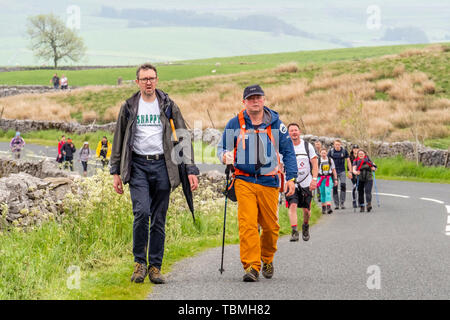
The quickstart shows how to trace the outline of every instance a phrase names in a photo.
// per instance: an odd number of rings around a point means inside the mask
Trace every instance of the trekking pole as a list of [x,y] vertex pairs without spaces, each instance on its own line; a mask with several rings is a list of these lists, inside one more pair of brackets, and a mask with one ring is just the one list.
[[357,197],[359,181],[359,175],[357,175],[357,180],[355,185],[353,194],[354,196],[354,203],[353,208],[354,206],[354,212],[356,212],[357,202],[358,204]]
[[226,223],[226,213],[228,197],[229,178],[232,165],[227,165],[225,172],[226,174],[226,185],[225,198],[224,217],[223,232],[222,251],[221,262],[221,266],[219,270],[221,274],[223,273],[224,269],[223,270],[224,250],[225,237]]
[[380,207],[379,199],[378,194],[376,182],[375,176],[375,172],[373,170],[372,172],[374,181],[375,193],[377,201],[378,208],[379,207]]

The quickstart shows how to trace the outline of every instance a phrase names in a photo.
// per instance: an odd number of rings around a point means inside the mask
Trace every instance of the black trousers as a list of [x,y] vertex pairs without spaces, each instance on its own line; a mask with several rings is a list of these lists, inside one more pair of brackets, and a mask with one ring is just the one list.
[[359,206],[364,206],[365,202],[364,201],[364,195],[366,200],[366,204],[371,203],[372,199],[372,192],[373,180],[363,181],[359,180],[358,185],[358,196]]
[[[170,192],[170,183],[164,159],[156,160],[147,160],[133,155],[131,165],[131,172],[129,185],[134,217],[133,228],[133,253],[135,262],[138,262],[147,265],[147,254],[148,256],[148,265],[161,269],[164,251],[166,214],[168,209]],[[149,233],[149,220],[151,221]]]
[[74,171],[73,162],[73,158],[66,158],[64,162],[62,163],[64,163],[64,167],[65,169],[69,168],[72,171]]

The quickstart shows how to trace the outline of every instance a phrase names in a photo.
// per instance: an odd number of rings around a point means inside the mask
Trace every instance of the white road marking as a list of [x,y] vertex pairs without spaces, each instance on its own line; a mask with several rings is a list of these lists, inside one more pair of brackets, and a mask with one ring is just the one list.
[[400,195],[394,194],[382,193],[378,193],[378,195],[382,195],[387,196],[396,197],[409,199],[410,197],[411,196]]
[[[409,199],[411,197],[409,196],[395,194],[383,193],[378,193],[378,195],[382,195],[386,196],[397,197]],[[347,190],[346,192],[348,193],[352,193],[352,191]],[[374,192],[373,194],[375,194]]]
[[446,205],[447,213],[449,214],[447,219],[446,234],[448,236],[450,236],[450,205]]
[[422,200],[434,202],[441,204],[445,204],[444,203],[443,201],[430,198],[419,198]]

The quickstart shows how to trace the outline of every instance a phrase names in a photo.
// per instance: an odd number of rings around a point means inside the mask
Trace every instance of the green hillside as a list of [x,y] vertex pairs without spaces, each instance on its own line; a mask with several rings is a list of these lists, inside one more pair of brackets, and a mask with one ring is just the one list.
[[[312,64],[321,65],[332,62],[348,60],[350,61],[398,53],[410,48],[424,48],[424,44],[408,45],[373,47],[308,51],[303,51],[284,53],[229,57],[225,58],[214,58],[176,62],[172,64],[158,64],[159,77],[161,81],[184,80],[202,76],[230,74],[248,71],[269,69],[283,63],[296,62],[301,66]],[[69,70],[43,70],[0,72],[0,84],[5,85],[49,85],[49,81],[54,73],[64,74],[68,77],[70,85],[75,86],[100,85],[116,85],[118,76],[126,80],[134,80],[136,67],[125,68],[96,69],[75,71]],[[142,62],[147,61],[143,58]]]

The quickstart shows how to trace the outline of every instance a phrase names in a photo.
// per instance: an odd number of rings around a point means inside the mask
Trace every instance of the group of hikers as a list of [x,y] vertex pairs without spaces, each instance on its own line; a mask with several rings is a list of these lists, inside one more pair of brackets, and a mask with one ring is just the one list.
[[[74,165],[73,161],[76,152],[76,148],[70,136],[66,139],[65,135],[62,135],[57,147],[58,149],[58,154],[55,160],[60,164],[60,168],[74,171]],[[98,142],[96,150],[96,156],[101,162],[104,168],[108,166],[112,149],[112,145],[104,135],[103,138]],[[25,141],[19,132],[17,132],[10,142],[10,148],[14,159],[20,159],[21,155],[21,152],[25,145]],[[83,170],[83,175],[87,176],[88,161],[91,157],[89,144],[86,140],[79,152],[79,161],[81,162]]]
[[377,167],[369,158],[365,150],[361,149],[356,144],[352,145],[350,153],[342,147],[342,141],[338,139],[334,141],[333,145],[329,150],[323,146],[320,140],[315,140],[314,145],[300,138],[300,128],[298,124],[292,123],[287,126],[289,134],[293,143],[297,162],[298,172],[296,193],[292,196],[286,197],[286,205],[289,209],[289,216],[292,229],[292,235],[290,241],[299,241],[299,234],[297,227],[297,208],[303,208],[302,239],[307,242],[310,238],[309,231],[309,219],[313,194],[317,194],[317,201],[321,203],[322,214],[333,214],[332,202],[334,202],[334,210],[345,209],[346,191],[346,182],[347,176],[352,182],[353,186],[352,190],[353,208],[359,207],[361,212],[372,210],[372,195],[373,177],[372,173]]
[[63,73],[60,79],[56,72],[50,80],[51,85],[52,84],[54,89],[59,89],[64,90],[68,89],[68,80],[67,78]]
[[[61,135],[61,139],[58,143],[58,154],[56,160],[60,164],[60,168],[69,169],[74,172],[73,160],[76,152],[76,148],[71,138],[69,137],[66,139],[65,135]],[[96,151],[96,155],[100,160],[104,168],[108,166],[109,160],[111,155],[112,145],[108,140],[106,136],[104,136],[98,143]],[[83,175],[87,176],[88,161],[91,157],[90,153],[89,142],[85,141],[82,147],[79,152],[79,161],[81,162],[83,170]]]
[[[250,282],[257,281],[260,273],[266,278],[271,279],[274,273],[273,257],[276,252],[280,226],[278,220],[279,194],[285,192],[292,229],[292,240],[297,242],[299,235],[297,228],[297,208],[303,208],[302,237],[306,242],[309,238],[309,225],[311,203],[315,189],[320,198],[323,213],[331,214],[332,190],[335,209],[345,209],[346,178],[350,178],[358,190],[360,211],[371,211],[371,172],[377,168],[365,151],[354,145],[350,153],[343,148],[341,141],[335,140],[331,151],[322,147],[318,140],[314,147],[300,138],[300,126],[294,122],[285,127],[277,112],[265,106],[265,93],[259,85],[251,85],[244,89],[242,102],[244,107],[238,115],[229,120],[217,148],[217,154],[222,163],[227,166],[226,198],[233,194],[238,206],[240,257],[244,272],[243,281]],[[135,82],[140,89],[122,104],[116,124],[109,171],[113,177],[113,187],[118,194],[124,194],[123,184],[129,184],[134,219],[133,226],[133,253],[135,265],[131,278],[133,282],[142,283],[147,276],[152,283],[161,284],[166,281],[160,272],[164,253],[166,213],[168,209],[170,193],[180,184],[181,175],[180,164],[186,167],[186,178],[192,191],[197,190],[199,170],[195,164],[190,134],[181,134],[187,127],[179,108],[168,94],[157,88],[158,76],[156,67],[147,63],[138,67]],[[183,144],[182,154],[176,147],[178,143]],[[229,183],[228,179],[230,170],[233,174]],[[174,136],[183,137],[179,140]]]
[[[332,201],[336,211],[345,209],[347,177],[352,181],[353,209],[359,207],[361,212],[372,210],[372,189],[377,167],[370,159],[366,151],[353,144],[350,152],[343,148],[341,140],[336,139],[329,150],[318,140],[312,144],[302,139],[300,126],[296,123],[291,123],[286,127],[276,112],[265,105],[265,93],[258,84],[244,88],[242,101],[244,108],[227,123],[222,138],[217,147],[217,156],[227,167],[226,199],[232,195],[238,206],[240,257],[244,271],[243,282],[257,282],[260,273],[269,280],[275,274],[273,261],[279,235],[278,211],[281,193],[285,195],[292,230],[291,241],[299,241],[297,209],[301,207],[303,214],[302,237],[305,242],[310,239],[309,222],[311,214],[311,203],[315,195],[321,204],[323,214],[332,214]],[[178,105],[164,92],[157,88],[158,78],[156,66],[146,63],[137,68],[135,82],[140,89],[121,105],[112,145],[105,135],[97,145],[96,154],[105,168],[110,164],[110,172],[113,177],[113,188],[119,194],[124,194],[123,184],[129,184],[134,219],[133,224],[133,253],[135,265],[130,281],[142,283],[147,275],[152,283],[159,284],[165,283],[165,279],[160,272],[164,253],[166,216],[171,191],[175,190],[182,180],[180,162],[185,168],[185,177],[191,192],[197,190],[199,170],[195,164],[191,135],[182,133],[187,127]],[[57,162],[73,171],[73,161],[77,150],[71,138],[63,135],[58,144]],[[83,167],[83,175],[87,175],[88,162],[91,157],[89,143],[85,142],[79,152],[79,160]],[[18,131],[9,145],[16,158],[20,158],[20,152],[26,143]],[[184,146],[181,153],[174,147],[179,143]],[[231,180],[228,173],[232,172]]]

